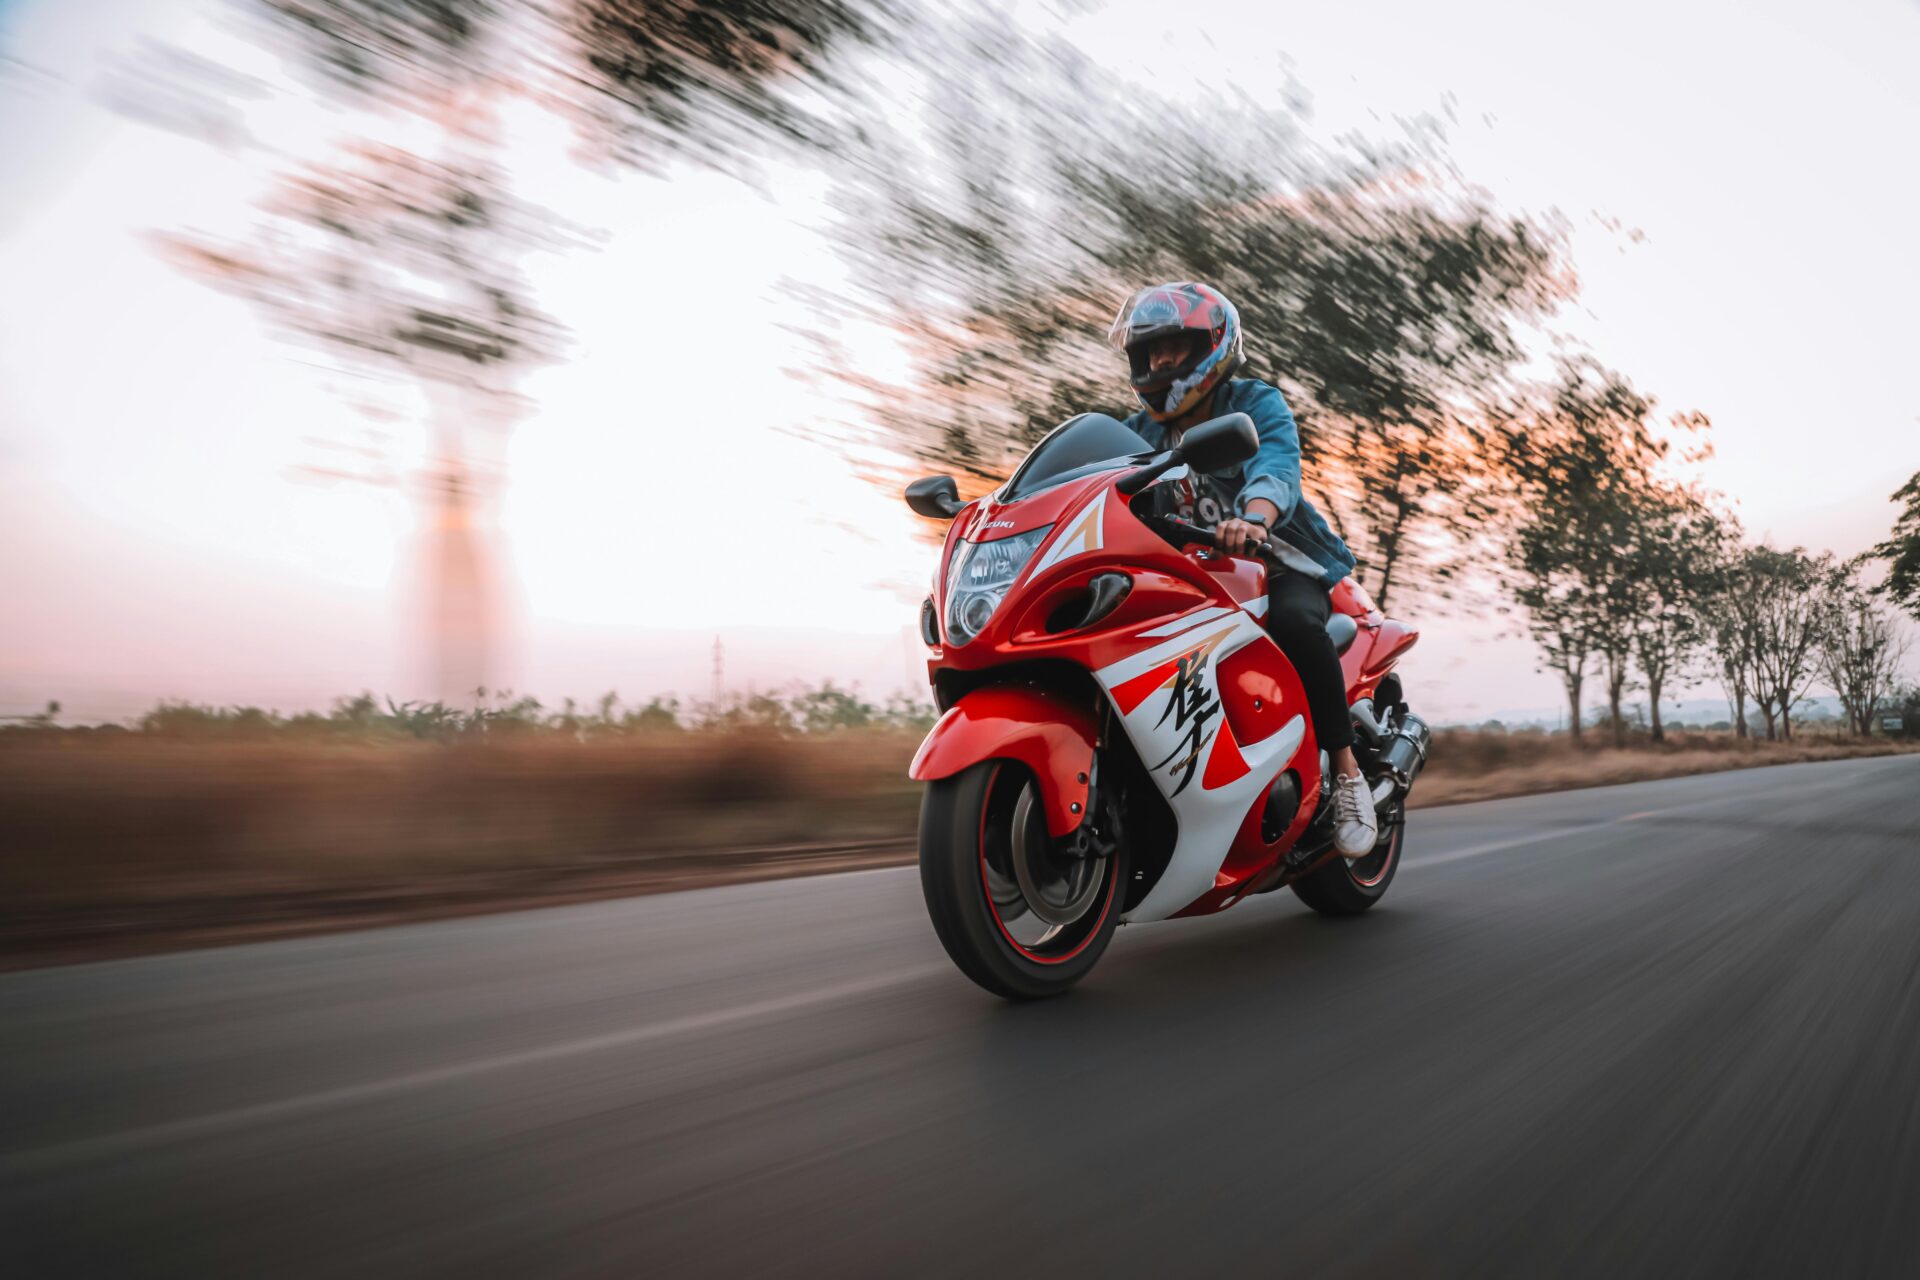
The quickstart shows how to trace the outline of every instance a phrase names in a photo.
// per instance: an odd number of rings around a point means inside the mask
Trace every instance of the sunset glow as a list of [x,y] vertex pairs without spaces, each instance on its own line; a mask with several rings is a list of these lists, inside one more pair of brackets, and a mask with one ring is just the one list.
[[[426,691],[414,617],[423,549],[418,490],[432,451],[412,391],[346,379],[271,332],[244,302],[201,287],[153,252],[155,232],[243,230],[266,181],[261,155],[240,144],[224,149],[109,109],[114,70],[147,39],[248,62],[264,84],[245,123],[258,136],[321,143],[343,122],[316,106],[286,105],[287,80],[209,5],[33,0],[1,8],[0,165],[0,531],[7,624],[0,642],[0,713],[24,713],[58,698],[74,716],[124,717],[163,697],[304,707],[361,687],[413,697]],[[1920,176],[1911,139],[1920,135],[1920,8],[1890,1],[1851,7],[1596,5],[1575,37],[1537,27],[1532,6],[1229,6],[1210,27],[1233,37],[1170,32],[1176,51],[1221,61],[1259,99],[1293,77],[1313,100],[1315,129],[1384,131],[1394,115],[1441,113],[1461,173],[1517,209],[1566,214],[1583,292],[1566,325],[1671,410],[1702,410],[1715,422],[1700,478],[1728,495],[1754,535],[1851,555],[1885,534],[1891,493],[1920,463],[1920,396],[1911,380],[1920,288]],[[807,358],[790,285],[833,280],[840,268],[817,235],[826,196],[815,178],[774,168],[755,186],[715,175],[602,176],[572,162],[565,125],[522,103],[508,113],[514,178],[587,232],[586,243],[527,257],[537,298],[572,329],[564,358],[524,379],[530,409],[507,433],[480,523],[497,562],[504,645],[494,683],[557,697],[706,691],[718,635],[734,681],[766,684],[831,676],[881,694],[914,680],[914,619],[932,559],[911,515],[811,433],[845,408],[791,374]],[[1433,625],[1409,668],[1438,716],[1469,718],[1555,705],[1554,681],[1534,673],[1530,646],[1484,616]],[[1167,46],[1141,38],[1162,7],[1125,3],[1071,20],[1074,36],[1120,75],[1166,75]]]

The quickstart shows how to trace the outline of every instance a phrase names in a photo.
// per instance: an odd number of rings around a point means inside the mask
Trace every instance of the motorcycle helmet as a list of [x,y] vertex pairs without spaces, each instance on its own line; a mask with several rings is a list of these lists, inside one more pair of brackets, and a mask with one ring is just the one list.
[[[1236,308],[1221,292],[1201,283],[1180,282],[1157,285],[1137,291],[1120,309],[1109,332],[1109,343],[1129,357],[1131,386],[1153,420],[1164,423],[1176,419],[1204,401],[1243,362],[1245,352]],[[1149,351],[1156,340],[1171,336],[1184,337],[1188,350],[1174,367],[1155,372],[1150,368]]]

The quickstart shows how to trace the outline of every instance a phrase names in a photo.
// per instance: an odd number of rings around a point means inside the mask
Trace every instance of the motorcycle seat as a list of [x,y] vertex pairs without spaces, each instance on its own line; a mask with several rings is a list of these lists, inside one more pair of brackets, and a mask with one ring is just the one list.
[[1350,648],[1358,634],[1358,624],[1353,616],[1340,612],[1334,612],[1326,624],[1326,628],[1338,654],[1343,654]]

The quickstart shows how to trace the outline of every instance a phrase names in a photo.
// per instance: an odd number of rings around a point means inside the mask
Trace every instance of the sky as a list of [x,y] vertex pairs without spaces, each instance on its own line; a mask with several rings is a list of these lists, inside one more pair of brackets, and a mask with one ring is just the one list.
[[[1753,535],[1851,555],[1886,535],[1892,491],[1920,466],[1920,388],[1912,379],[1920,290],[1920,4],[1616,3],[1592,6],[1260,3],[1169,6],[1118,0],[1065,20],[1072,37],[1115,73],[1173,86],[1184,76],[1223,77],[1259,98],[1303,85],[1319,132],[1390,130],[1396,118],[1441,113],[1454,163],[1509,209],[1566,215],[1584,292],[1562,325],[1672,410],[1704,410],[1716,423],[1702,479],[1728,495]],[[243,233],[263,185],[260,160],[117,115],[103,103],[115,68],[145,38],[181,43],[277,86],[285,76],[202,0],[17,0],[1,6],[0,241],[0,715],[61,701],[72,719],[131,716],[163,696],[301,708],[362,688],[420,697],[426,688],[411,603],[422,593],[418,429],[390,422],[375,467],[384,483],[317,482],[302,469],[337,464],[368,429],[309,353],[276,340],[247,306],[178,274],[151,251],[153,232]],[[527,111],[511,120],[516,180],[600,235],[594,246],[537,255],[525,264],[541,302],[573,328],[567,359],[526,380],[535,409],[510,433],[494,530],[506,640],[495,682],[544,697],[707,693],[718,635],[731,688],[831,677],[878,695],[921,679],[913,619],[932,561],[905,509],[800,430],[836,407],[786,374],[804,355],[784,326],[800,318],[782,282],[834,279],[837,268],[815,233],[825,194],[806,174],[771,172],[760,190],[710,175],[600,177],[569,164],[559,125]],[[1405,672],[1424,709],[1451,721],[1551,710],[1559,694],[1526,643],[1486,617],[1432,615]],[[277,139],[326,140],[343,122],[268,94],[250,102],[247,123]],[[690,293],[726,299],[726,343],[704,340],[654,299]]]

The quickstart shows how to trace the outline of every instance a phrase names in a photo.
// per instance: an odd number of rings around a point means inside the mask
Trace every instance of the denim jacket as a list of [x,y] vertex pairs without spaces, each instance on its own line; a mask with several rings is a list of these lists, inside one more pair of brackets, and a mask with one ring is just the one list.
[[[1220,390],[1212,410],[1217,416],[1242,411],[1252,418],[1261,441],[1257,454],[1245,464],[1209,477],[1215,488],[1231,501],[1234,516],[1244,514],[1248,501],[1258,498],[1274,503],[1279,513],[1274,525],[1275,536],[1316,565],[1329,586],[1346,576],[1356,566],[1353,555],[1301,492],[1300,448],[1296,423],[1281,393],[1271,385],[1255,379],[1233,379]],[[1169,447],[1169,430],[1142,410],[1124,422],[1156,449]]]

